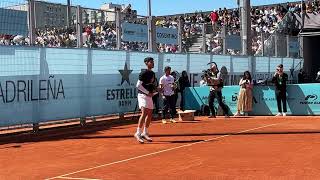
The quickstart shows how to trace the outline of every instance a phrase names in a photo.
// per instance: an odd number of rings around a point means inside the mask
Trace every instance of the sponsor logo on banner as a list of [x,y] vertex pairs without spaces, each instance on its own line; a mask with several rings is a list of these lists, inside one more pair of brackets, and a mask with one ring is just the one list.
[[133,101],[136,101],[137,97],[137,91],[135,85],[130,83],[130,75],[132,72],[132,70],[129,70],[127,66],[127,64],[126,63],[123,70],[118,70],[121,75],[121,83],[117,85],[120,88],[112,89],[107,89],[106,92],[106,101],[117,101],[118,103],[118,107],[130,107],[133,105]]
[[131,23],[123,23],[122,26],[123,41],[143,42],[147,43],[148,41],[148,29],[146,25],[137,24]]
[[[201,100],[202,100],[204,104],[208,104],[209,96],[202,96]],[[222,96],[222,99],[225,104],[226,97],[224,96]]]
[[238,92],[234,92],[232,96],[231,95],[231,100],[230,105],[234,105],[235,107],[237,105],[238,97],[239,93]]
[[[271,101],[275,101],[276,103],[277,100],[275,96],[273,97],[262,97],[261,100],[265,102]],[[294,101],[297,99],[293,97],[288,97],[287,95],[287,101]]]
[[[147,43],[148,41],[148,26],[146,25],[130,23],[123,23],[122,26],[123,41],[136,42],[143,42]],[[156,27],[156,42],[158,43],[176,45],[178,44],[178,30],[175,28],[170,28]]]
[[61,99],[65,99],[65,94],[64,87],[62,79],[54,79],[54,75],[50,76],[49,75],[49,79],[35,80],[8,80],[0,82],[0,102],[5,103],[23,102],[38,101],[45,101]]
[[314,94],[312,95],[310,95],[306,96],[305,100],[308,101],[309,100],[313,100],[314,101],[318,99],[318,96]]
[[309,104],[307,105],[314,104],[319,104],[320,106],[320,100],[318,100],[318,96],[315,94],[309,94],[311,95],[307,95],[302,102],[301,100],[300,103],[301,104]]
[[157,27],[156,30],[156,41],[157,43],[168,44],[177,45],[178,43],[178,32],[176,28],[169,28]]

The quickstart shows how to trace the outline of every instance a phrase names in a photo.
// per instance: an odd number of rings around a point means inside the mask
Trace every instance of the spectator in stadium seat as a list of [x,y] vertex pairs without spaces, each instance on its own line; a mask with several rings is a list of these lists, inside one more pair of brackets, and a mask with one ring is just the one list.
[[319,6],[320,2],[318,1],[313,1],[312,5],[315,12],[316,13],[320,13],[320,9]]
[[303,13],[306,13],[307,7],[305,2],[303,0],[302,7]]
[[219,19],[219,16],[216,10],[214,10],[214,11],[210,13],[210,17],[212,26],[213,32],[215,32],[218,19]]
[[310,1],[309,1],[306,6],[306,12],[308,13],[312,13],[313,11],[313,7]]
[[248,116],[248,113],[252,111],[253,92],[253,81],[251,75],[249,71],[245,71],[243,76],[239,82],[240,87],[240,91],[239,91],[237,107],[237,113],[233,116],[240,116],[242,111],[245,114],[243,115]]
[[123,9],[122,12],[122,13],[127,14],[125,15],[130,17],[132,11],[131,6],[131,4],[127,4],[129,5]]

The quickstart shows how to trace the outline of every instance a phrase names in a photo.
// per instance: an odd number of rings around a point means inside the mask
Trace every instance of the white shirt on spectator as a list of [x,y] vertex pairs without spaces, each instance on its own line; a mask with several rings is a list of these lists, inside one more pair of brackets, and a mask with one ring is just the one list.
[[163,86],[163,95],[166,96],[170,96],[174,94],[174,92],[172,86],[174,83],[174,77],[170,75],[168,76],[164,75],[160,78],[159,82],[160,82],[159,84]]

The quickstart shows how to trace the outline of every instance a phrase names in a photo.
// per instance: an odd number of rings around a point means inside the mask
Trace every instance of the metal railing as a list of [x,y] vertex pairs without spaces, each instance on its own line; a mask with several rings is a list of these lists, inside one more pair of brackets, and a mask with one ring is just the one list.
[[[178,30],[178,43],[174,45],[156,43],[155,34],[157,21],[159,21],[165,17],[150,17],[142,16],[132,13],[122,12],[116,9],[111,11],[73,6],[70,7],[70,23],[67,14],[67,6],[62,4],[54,4],[42,1],[28,0],[29,8],[24,10],[28,13],[28,30],[29,36],[19,38],[28,40],[23,43],[15,43],[19,45],[31,44],[30,45],[49,47],[75,47],[100,48],[110,50],[144,51],[153,52],[194,52],[229,55],[241,55],[243,42],[240,32],[241,29],[234,24],[227,24],[224,26],[214,26],[210,23],[188,22],[182,22],[180,18],[171,21],[175,22]],[[292,26],[290,22],[294,21],[293,16],[287,13],[272,34],[252,33],[252,45],[253,55],[258,56],[279,56],[283,57],[290,56],[298,56],[302,53],[292,53],[290,47],[294,45],[299,44],[299,40],[294,42],[295,37],[286,37],[283,35],[291,32],[283,32]],[[148,26],[148,42],[123,41],[122,26],[124,22],[139,24],[143,24]],[[21,9],[27,4],[14,6]],[[13,1],[23,1],[21,0],[10,0]]]
[[265,33],[261,33],[260,36],[264,38],[260,38],[262,39],[266,39],[262,44],[262,48],[258,51],[256,55],[264,56],[283,57],[301,57],[302,47],[300,44],[300,37],[298,36],[293,36],[294,32],[298,27],[295,26],[296,22],[293,12],[288,12],[278,24],[277,26],[271,34]]

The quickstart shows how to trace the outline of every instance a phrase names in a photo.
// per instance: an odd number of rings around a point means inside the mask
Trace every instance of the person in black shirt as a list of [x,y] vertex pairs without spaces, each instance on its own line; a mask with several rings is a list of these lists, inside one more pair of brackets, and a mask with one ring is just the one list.
[[214,106],[214,101],[216,97],[217,100],[219,105],[222,109],[224,113],[225,117],[225,118],[229,118],[228,111],[228,107],[223,102],[222,96],[223,80],[221,76],[221,72],[218,70],[217,65],[216,63],[211,63],[211,70],[205,75],[207,79],[207,85],[210,86],[210,93],[208,97],[209,98],[208,101],[210,110],[212,114],[209,118],[216,118],[216,114]]
[[[152,97],[157,94],[157,88],[155,85],[155,78],[156,80],[155,74],[152,70],[153,67],[154,69],[154,59],[150,57],[148,57],[144,59],[144,63],[146,64],[147,68],[148,69],[140,73],[139,78],[139,79],[136,86],[138,90],[138,103],[142,113],[139,119],[137,130],[134,136],[137,140],[140,143],[144,143],[144,139],[150,142],[153,140],[149,137],[148,129],[150,125],[152,118],[153,106],[153,102]],[[142,129],[144,125],[144,129],[142,133],[142,130]]]
[[174,96],[174,101],[173,103],[175,108],[173,110],[174,115],[178,114],[177,113],[176,106],[178,98],[178,86],[177,88],[178,84],[177,73],[178,72],[174,71],[169,75],[173,76],[176,88],[175,86],[174,91],[174,93],[173,98]]
[[304,72],[301,68],[298,74],[298,83],[300,84],[304,83],[305,75],[305,73]]
[[[272,79],[272,81],[275,85],[275,93],[277,102],[278,110],[278,114],[275,116],[286,116],[287,109],[286,102],[286,84],[288,80],[288,76],[283,70],[283,65],[281,64],[279,65],[278,65],[275,73]],[[282,102],[283,108],[283,110],[281,106],[281,102]]]
[[180,108],[183,112],[185,110],[184,105],[184,91],[186,87],[190,87],[191,86],[190,83],[187,72],[186,71],[182,71],[182,75],[179,79],[178,81],[179,87],[179,91],[181,94]]

